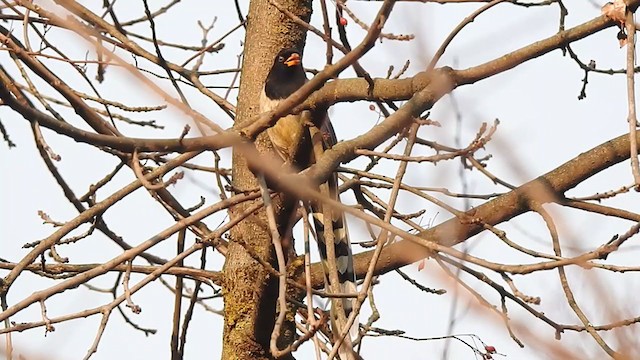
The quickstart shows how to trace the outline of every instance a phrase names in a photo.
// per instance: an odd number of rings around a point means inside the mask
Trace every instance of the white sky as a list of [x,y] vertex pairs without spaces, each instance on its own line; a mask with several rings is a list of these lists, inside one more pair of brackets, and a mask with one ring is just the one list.
[[[577,101],[583,73],[571,59],[558,50],[488,80],[458,89],[453,93],[462,113],[462,144],[471,141],[481,122],[502,121],[486,152],[492,154],[488,169],[516,186],[554,168],[582,152],[627,131],[625,77],[590,74],[586,100]],[[37,216],[38,209],[63,222],[77,215],[49,174],[33,145],[28,122],[0,107],[0,118],[19,148],[10,150],[0,144],[0,195],[2,202],[0,257],[17,262],[27,251],[20,246],[47,236],[54,231]],[[558,6],[523,8],[502,3],[478,18],[455,39],[439,64],[462,68],[471,67],[556,33],[558,25]],[[431,5],[398,2],[384,32],[416,34],[413,42],[382,41],[361,62],[376,77],[384,77],[389,64],[399,70],[407,59],[412,61],[406,76],[422,70],[448,32],[479,5]],[[404,269],[427,287],[448,289],[446,296],[426,295],[390,272],[375,289],[375,300],[383,318],[373,326],[405,330],[410,337],[445,336],[456,291],[431,260],[420,274],[414,264]],[[168,358],[173,295],[157,281],[132,297],[143,310],[140,315],[128,314],[139,326],[158,329],[158,333],[147,337],[125,324],[121,316],[114,312],[94,359],[126,358],[135,359]],[[595,270],[568,269],[569,278],[579,303],[597,325],[613,320],[611,313],[622,312],[628,317],[639,315],[631,290],[640,285],[636,274],[616,275],[597,273],[601,283],[594,283]],[[12,334],[17,353],[54,359],[80,359],[92,343],[100,320],[98,316],[55,325],[56,331],[45,335],[43,328]],[[527,346],[521,350],[510,338],[501,322],[460,289],[453,334],[475,334],[510,359],[553,359],[519,332]],[[232,0],[219,3],[217,8],[204,13],[198,1],[186,1],[157,22],[160,39],[197,45],[201,36],[195,20],[210,23],[215,15],[218,19],[209,40],[216,39],[237,24]],[[107,223],[131,244],[137,244],[171,224],[171,217],[143,191],[138,191],[106,213]],[[117,163],[111,157],[43,130],[49,145],[64,158],[57,166],[79,196]],[[572,245],[583,249],[625,232],[632,224],[550,207],[558,223],[565,253],[572,254]],[[538,308],[560,323],[579,323],[566,304],[556,272],[514,278],[521,292],[543,298]],[[403,358],[408,359],[441,358],[445,341],[416,342],[394,338],[365,338],[362,354],[367,359]],[[188,336],[185,359],[207,359],[220,357],[222,319],[197,307]],[[627,51],[619,48],[612,28],[572,45],[585,62],[594,59],[600,68],[623,68]],[[118,99],[132,105],[159,105],[163,101],[112,66],[99,88],[105,98]],[[339,139],[349,139],[374,125],[378,119],[365,103],[335,105],[331,114]],[[462,191],[457,172],[459,161],[445,163],[412,165],[406,182],[417,186],[447,186],[452,191]],[[551,253],[550,239],[538,215],[526,215],[499,227],[523,245]],[[47,300],[48,315],[54,317],[110,302],[110,296],[81,289],[71,290]],[[74,263],[102,262],[120,252],[98,231],[92,237],[59,250]],[[442,123],[442,128],[422,128],[420,136],[453,146],[457,119],[448,96],[435,105],[431,118]],[[208,205],[217,199],[211,176],[191,173],[171,191],[188,207],[205,195]],[[619,188],[633,181],[628,163],[624,163],[571,190],[570,195],[585,195]],[[493,235],[481,234],[467,243],[473,255],[506,263],[531,262],[525,257],[514,257]],[[162,133],[122,125],[129,136],[176,137],[188,119],[178,111],[171,110],[150,116],[169,128]],[[238,32],[227,39],[222,52],[208,56],[203,69],[235,68],[242,34]],[[510,315],[516,327],[524,327],[543,340],[553,342],[554,330],[509,302]],[[602,359],[605,355],[586,334],[564,333],[562,347],[585,352],[584,359]],[[10,290],[9,302],[14,302],[54,283],[35,276],[23,275]],[[588,2],[570,0],[567,29],[599,15],[599,10]],[[192,106],[227,128],[231,124],[211,101],[192,92]],[[325,46],[310,33],[304,61],[306,67],[323,68]],[[380,2],[350,1],[349,6],[362,20],[371,20]],[[479,193],[502,191],[474,171],[469,180],[469,191]],[[140,2],[116,3],[121,22],[144,14]],[[632,239],[627,248],[608,259],[616,263],[634,263],[638,249]],[[98,195],[103,197],[134,179],[126,168]],[[448,359],[474,359],[474,355],[465,345],[453,341]],[[72,55],[83,59],[87,43],[54,30],[50,36],[78,43]],[[431,205],[421,222],[439,224],[450,216]],[[34,305],[11,319],[17,322],[40,321],[40,309]],[[499,307],[499,297],[480,283],[467,279],[485,297]],[[425,207],[403,196],[398,208],[409,213]],[[626,201],[615,199],[609,203],[634,211],[640,210],[632,195]],[[161,244],[155,252],[169,258],[175,247],[173,238]],[[110,274],[91,281],[94,286],[111,287],[116,275]],[[352,219],[351,236],[354,240],[366,238],[362,226]],[[349,23],[353,45],[363,34],[354,22]],[[228,86],[231,76],[216,76],[207,83]],[[312,357],[313,349],[308,345],[297,354],[300,359]],[[221,258],[209,256],[208,269],[219,268]],[[321,13],[316,3],[312,23],[320,28]],[[224,218],[214,216],[205,222],[214,229]],[[183,53],[167,55],[174,63],[187,57]],[[76,75],[69,75],[80,89],[89,91]],[[220,310],[223,301],[213,299],[208,305]],[[602,334],[617,349],[612,333]],[[210,164],[211,156],[200,156],[200,163]],[[146,22],[135,29],[149,34]],[[461,209],[464,201],[446,200]],[[389,174],[395,173],[396,164],[388,163]],[[12,67],[4,53],[1,64]],[[78,118],[71,118],[74,125],[81,126]],[[349,70],[340,77],[354,76]],[[188,262],[197,265],[196,256]],[[615,297],[625,301],[606,301]],[[362,320],[370,313],[366,308]]]

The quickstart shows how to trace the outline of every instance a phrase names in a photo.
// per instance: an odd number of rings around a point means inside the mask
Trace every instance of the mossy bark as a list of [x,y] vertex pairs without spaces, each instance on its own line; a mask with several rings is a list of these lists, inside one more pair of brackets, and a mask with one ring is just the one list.
[[[224,268],[224,287],[225,317],[222,359],[272,359],[269,349],[269,341],[276,317],[277,279],[271,275],[246,252],[245,246],[250,246],[257,255],[277,268],[268,227],[264,211],[258,211],[245,219],[231,230],[231,238]],[[258,98],[268,71],[277,52],[284,47],[295,46],[302,48],[305,40],[305,30],[299,27],[265,0],[252,0],[250,4],[240,84],[236,123],[243,123],[258,114]],[[233,186],[238,192],[258,189],[257,180],[249,168],[246,159],[239,153],[234,151],[233,160]],[[311,0],[279,0],[280,4],[306,21],[310,20],[311,10]],[[280,219],[286,212],[290,211],[291,201],[284,196],[277,199],[275,207]],[[268,150],[270,145],[263,135],[256,140],[256,146],[261,150]],[[231,210],[233,214],[242,214],[253,203],[244,203]],[[282,334],[290,334],[282,340],[286,343],[293,340],[293,330],[285,328]]]

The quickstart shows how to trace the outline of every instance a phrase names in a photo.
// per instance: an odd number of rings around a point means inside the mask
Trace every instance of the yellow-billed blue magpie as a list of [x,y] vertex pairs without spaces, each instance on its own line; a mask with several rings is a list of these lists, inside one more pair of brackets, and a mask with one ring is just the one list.
[[[327,260],[327,249],[325,239],[325,214],[330,214],[331,222],[334,238],[334,250],[340,288],[343,293],[356,293],[356,288],[352,253],[344,216],[342,212],[324,209],[321,203],[311,202],[310,206],[317,237],[320,255],[326,272],[328,271]],[[294,48],[287,48],[280,51],[275,58],[272,66],[265,81],[265,85],[260,97],[260,112],[272,111],[280,102],[288,97],[305,84],[307,80],[301,60],[301,52]],[[308,128],[300,114],[291,114],[278,119],[275,125],[267,130],[269,138],[273,145],[276,152],[284,162],[293,165],[301,170],[311,165],[314,159]],[[322,135],[322,145],[325,150],[331,147],[337,142],[335,133],[325,110],[316,110],[311,112],[311,122],[319,128]],[[339,196],[337,184],[337,176],[335,172],[328,180],[329,194],[334,200],[339,200]],[[346,317],[351,313],[354,299],[345,297],[342,303]],[[357,336],[358,328],[358,320],[350,330],[350,336],[352,340]]]

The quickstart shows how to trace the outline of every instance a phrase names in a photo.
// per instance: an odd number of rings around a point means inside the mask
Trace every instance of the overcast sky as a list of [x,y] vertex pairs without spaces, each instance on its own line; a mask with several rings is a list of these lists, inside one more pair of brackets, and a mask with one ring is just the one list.
[[[501,121],[496,135],[483,153],[493,155],[487,169],[517,186],[554,168],[594,146],[627,132],[625,77],[590,74],[586,100],[578,101],[583,73],[571,59],[558,50],[494,77],[459,89],[436,104],[430,116],[442,124],[442,128],[422,128],[420,136],[452,146],[457,129],[456,112],[460,111],[462,145],[469,143],[482,122]],[[555,330],[510,303],[510,314],[516,331],[528,345],[523,350],[511,339],[500,319],[446,279],[434,261],[428,261],[425,271],[417,272],[417,264],[403,269],[426,287],[447,289],[448,293],[442,296],[424,294],[392,272],[382,277],[373,294],[382,317],[374,326],[402,330],[411,337],[433,337],[446,335],[452,307],[457,320],[452,334],[475,334],[510,359],[552,359],[525,334],[525,329],[544,340],[552,341]],[[0,188],[2,203],[0,257],[16,262],[28,252],[21,245],[49,236],[53,230],[36,215],[40,209],[59,221],[70,220],[77,214],[48,173],[33,144],[29,123],[6,109],[0,107],[0,118],[18,147],[11,150],[0,144]],[[554,34],[558,28],[558,6],[525,8],[502,3],[478,18],[455,39],[439,63],[461,69],[474,66]],[[385,77],[389,64],[400,69],[407,59],[411,61],[406,77],[424,70],[436,48],[454,26],[479,5],[444,5],[398,2],[384,32],[415,35],[413,42],[382,41],[360,62],[376,77]],[[121,316],[114,312],[94,359],[139,359],[168,358],[173,295],[157,281],[134,295],[134,301],[143,308],[141,315],[127,314],[140,326],[159,330],[148,337],[126,324]],[[570,268],[568,274],[579,302],[597,324],[608,322],[613,312],[638,317],[638,307],[627,301],[607,302],[602,298],[633,299],[630,291],[640,285],[636,275],[618,276]],[[97,316],[55,325],[56,331],[45,335],[43,328],[12,334],[16,352],[31,358],[80,359],[91,345],[101,319]],[[158,35],[162,40],[198,45],[201,36],[195,20],[209,23],[218,16],[209,40],[216,39],[238,24],[232,1],[218,1],[205,13],[200,2],[191,0],[178,5],[168,17],[157,20]],[[172,223],[171,218],[145,191],[139,190],[104,215],[111,226],[131,244],[140,243]],[[118,162],[113,158],[44,130],[48,144],[63,157],[58,166],[77,193],[82,194]],[[556,217],[565,252],[568,256],[626,231],[631,224],[547,206]],[[441,359],[446,341],[414,341],[390,338],[366,338],[361,352],[366,359]],[[580,323],[566,304],[556,272],[514,278],[522,292],[543,298],[539,309],[560,323]],[[189,331],[185,359],[217,359],[221,350],[222,317],[197,309]],[[594,58],[599,68],[624,68],[626,51],[618,46],[613,27],[572,45],[585,63]],[[163,101],[119,69],[111,67],[99,89],[105,98],[119,99],[136,106],[160,105]],[[336,105],[330,112],[339,139],[350,139],[375,125],[379,117],[364,103]],[[464,190],[458,174],[459,160],[447,163],[411,165],[406,184],[447,188],[454,192]],[[539,216],[528,214],[498,227],[525,246],[551,253],[551,242]],[[47,299],[48,315],[54,317],[110,302],[110,296],[80,288]],[[102,262],[121,253],[109,240],[98,233],[61,251],[74,263]],[[210,204],[218,199],[211,176],[190,173],[170,191],[186,204],[196,204],[203,195]],[[633,182],[627,161],[580,185],[570,195],[586,195],[616,189]],[[457,248],[467,247],[475,256],[506,263],[532,262],[527,257],[505,257],[512,253],[493,236],[483,233]],[[177,137],[188,119],[175,109],[151,116],[168,128],[161,132],[123,126],[128,136]],[[225,40],[225,49],[206,58],[204,69],[235,68],[243,33],[238,31]],[[563,347],[585,352],[584,359],[602,359],[605,355],[586,334],[565,333]],[[36,276],[23,275],[10,290],[10,304],[54,283]],[[566,24],[567,29],[598,16],[601,10],[587,1],[566,1],[570,11]],[[426,209],[421,224],[439,224],[451,216],[440,209],[400,197],[399,210],[409,212]],[[194,97],[191,105],[225,128],[232,122],[208,99],[186,89]],[[306,67],[322,69],[325,49],[320,40],[310,33],[303,60]],[[507,191],[475,173],[467,174],[468,192],[481,194]],[[349,7],[364,21],[372,19],[381,3],[350,0]],[[116,4],[121,22],[143,15],[138,1]],[[74,57],[84,58],[87,42],[54,29],[49,37],[74,42]],[[106,196],[135,178],[126,168],[98,196]],[[474,359],[474,353],[461,343],[451,342],[448,359]],[[634,244],[608,259],[618,264],[633,263],[639,248]],[[40,321],[40,308],[34,305],[11,319],[16,322]],[[477,282],[466,278],[473,287],[499,308],[498,295]],[[352,218],[350,229],[352,240],[367,239],[364,227]],[[110,274],[91,281],[94,286],[112,287],[116,275]],[[174,252],[174,241],[165,241],[156,252],[168,258]],[[615,199],[610,203],[637,212],[639,203]],[[353,44],[364,34],[353,21],[349,23]],[[230,84],[231,74],[206,81],[221,86]],[[314,349],[309,344],[300,350],[299,359],[311,357]],[[319,6],[314,2],[313,24],[321,28]],[[213,229],[225,218],[214,215],[205,222]],[[223,259],[210,256],[209,269],[218,269]],[[169,58],[178,63],[189,56],[178,51]],[[211,308],[222,309],[222,299],[208,301]],[[211,155],[198,157],[199,162],[211,165]],[[449,203],[464,209],[465,203],[448,199]],[[134,29],[148,34],[148,23]],[[389,174],[394,174],[397,164],[388,163]],[[9,63],[7,54],[0,54],[3,65]],[[362,322],[370,313],[368,306],[361,317]],[[78,78],[74,84],[88,91]],[[187,262],[195,266],[199,260],[195,257]],[[350,70],[340,77],[353,77]],[[347,193],[345,203],[354,202]],[[80,127],[78,118],[69,121]],[[235,91],[228,98],[235,103]]]

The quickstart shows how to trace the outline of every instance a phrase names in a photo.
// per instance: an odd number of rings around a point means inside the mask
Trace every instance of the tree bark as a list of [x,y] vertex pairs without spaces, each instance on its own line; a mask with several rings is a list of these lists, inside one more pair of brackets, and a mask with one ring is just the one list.
[[[272,244],[264,210],[252,214],[232,229],[230,242],[224,268],[224,288],[225,318],[222,359],[272,359],[269,349],[269,342],[276,316],[276,303],[278,292],[277,279],[271,275],[255,260],[247,252],[246,247],[250,247],[257,256],[277,268],[273,253]],[[265,0],[254,0],[250,2],[237,110],[236,125],[243,123],[258,113],[258,98],[268,71],[277,52],[284,47],[296,46],[302,50],[305,38],[305,30],[296,25]],[[247,165],[246,159],[237,152],[233,153],[233,187],[238,192],[255,190],[259,187],[256,178]],[[309,21],[311,13],[311,1],[287,0],[279,0],[281,5],[304,20]],[[280,197],[274,200],[277,218],[281,218],[293,206],[291,200]],[[256,141],[256,145],[260,151],[269,151],[270,145],[263,133]],[[238,216],[254,203],[247,202],[233,208],[231,212],[232,216]],[[285,345],[293,340],[294,330],[285,328],[283,332]]]

